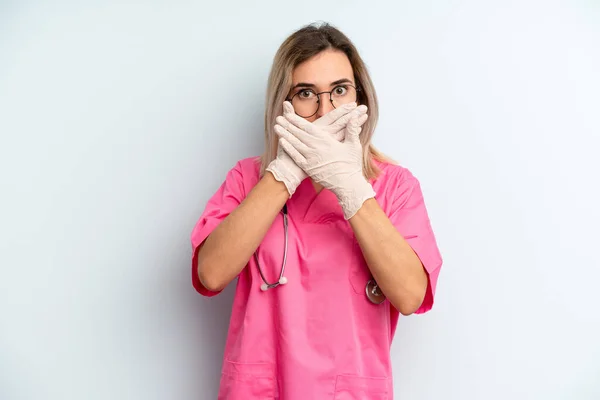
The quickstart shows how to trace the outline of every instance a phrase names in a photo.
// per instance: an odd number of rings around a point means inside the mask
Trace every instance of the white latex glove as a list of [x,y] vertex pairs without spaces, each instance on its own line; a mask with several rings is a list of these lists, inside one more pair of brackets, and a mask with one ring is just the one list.
[[299,185],[307,176],[305,172],[299,167],[296,164],[291,158],[283,149],[279,143],[276,158],[270,162],[270,163],[265,170],[271,172],[276,180],[284,183],[290,196],[292,196]]
[[[266,170],[272,173],[275,179],[285,184],[285,185],[291,197],[294,193],[300,184],[307,176],[303,169],[299,167],[279,144],[276,157],[269,165]],[[355,102],[333,110],[315,121],[314,124],[322,127],[324,134],[331,135],[334,139],[339,141],[343,139],[348,121],[355,116],[360,116],[366,114],[366,107],[357,107]],[[283,105],[283,115],[296,115],[293,107],[291,103],[286,101]]]
[[[314,121],[313,124],[317,126],[323,127],[324,131],[334,136],[337,141],[343,141],[346,135],[346,126],[351,119],[355,117],[359,117],[358,124],[361,128],[368,118],[366,114],[367,110],[367,106],[364,105],[358,106],[354,103],[350,103],[337,109],[335,109]],[[347,109],[353,112],[343,114],[337,110],[342,110]]]
[[360,130],[359,119],[364,117],[353,116],[347,125],[343,142],[339,142],[330,134],[323,129],[295,115],[287,114],[283,117],[278,117],[275,131],[280,138],[279,144],[294,161],[300,167],[314,180],[333,192],[336,196],[343,210],[345,219],[351,219],[366,200],[375,196],[374,190],[363,174],[363,150],[359,138]]

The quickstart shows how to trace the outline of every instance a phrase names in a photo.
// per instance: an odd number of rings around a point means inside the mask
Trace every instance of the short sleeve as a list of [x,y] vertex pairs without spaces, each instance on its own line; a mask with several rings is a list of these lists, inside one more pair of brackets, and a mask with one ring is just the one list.
[[201,216],[193,229],[191,236],[191,242],[193,250],[192,263],[192,283],[194,288],[201,294],[207,296],[213,296],[219,293],[210,291],[203,286],[198,276],[197,269],[199,247],[210,234],[219,224],[223,220],[240,204],[245,196],[244,190],[242,170],[241,164],[238,162],[228,173],[225,180],[214,195],[210,198]]
[[401,182],[395,192],[391,209],[390,220],[415,252],[421,261],[428,276],[428,285],[425,297],[422,304],[415,313],[421,314],[430,310],[433,305],[438,277],[442,264],[442,260],[430,222],[419,181],[412,176]]

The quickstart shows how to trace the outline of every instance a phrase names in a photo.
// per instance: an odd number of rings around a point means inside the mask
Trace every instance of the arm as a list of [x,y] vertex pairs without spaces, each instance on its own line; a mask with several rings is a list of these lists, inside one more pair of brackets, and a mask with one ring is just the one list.
[[404,315],[409,315],[416,311],[422,303],[427,289],[428,279],[422,263],[410,246],[390,221],[375,199],[369,199],[364,202],[362,206],[349,221],[357,239],[370,270],[382,291],[397,310]]
[[395,199],[389,219],[374,198],[376,194],[372,186],[363,175],[364,152],[360,139],[360,124],[365,122],[364,117],[353,117],[346,126],[344,141],[339,142],[309,122],[289,112],[277,120],[276,132],[280,138],[280,144],[295,162],[315,181],[333,192],[337,197],[346,218],[350,223],[371,272],[385,294],[395,308],[404,315],[416,312],[426,312],[433,303],[433,295],[441,261],[430,227],[421,193],[416,180],[406,180],[407,186],[402,189],[397,187],[393,191],[401,194]]
[[284,183],[277,181],[271,173],[266,173],[239,206],[228,215],[207,238],[198,250],[198,257],[197,274],[202,284],[210,291],[220,291],[242,271],[263,239],[271,225],[290,195]]

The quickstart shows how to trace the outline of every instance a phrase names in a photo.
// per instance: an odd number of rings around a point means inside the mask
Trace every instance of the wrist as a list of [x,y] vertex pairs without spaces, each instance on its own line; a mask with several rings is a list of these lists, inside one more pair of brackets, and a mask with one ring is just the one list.
[[288,198],[293,194],[297,186],[295,183],[291,182],[279,173],[277,169],[267,169],[267,170],[261,180],[261,182],[264,186],[269,195],[274,196],[284,196]]
[[367,195],[374,195],[373,187],[369,181],[361,174],[360,176],[352,177],[346,179],[343,186],[338,186],[330,189],[341,202],[344,199],[349,199],[355,197],[363,197]]
[[346,189],[339,190],[339,192],[335,193],[343,210],[345,219],[347,220],[354,216],[358,210],[362,207],[363,203],[367,200],[375,197],[375,192],[371,184],[364,178],[362,180],[358,180],[351,186]]
[[283,178],[278,176],[277,177],[278,173],[270,170],[266,171],[266,172],[261,180],[270,193],[274,195],[279,195],[286,194],[289,196],[288,190],[288,186]]

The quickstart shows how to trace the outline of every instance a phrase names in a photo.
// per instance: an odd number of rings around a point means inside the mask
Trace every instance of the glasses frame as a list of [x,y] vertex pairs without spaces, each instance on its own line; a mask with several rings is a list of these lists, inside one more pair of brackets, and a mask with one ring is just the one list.
[[[310,118],[318,113],[321,96],[323,94],[329,94],[329,100],[333,107],[336,108],[333,102],[332,96],[332,92],[339,87],[349,86],[353,88],[356,92],[356,103],[358,100],[360,90],[361,91],[359,87],[351,84],[340,84],[335,87],[330,91],[325,91],[314,94],[317,96],[317,106],[315,111],[312,115],[308,116],[302,116],[296,112],[297,115],[303,118]],[[297,92],[290,98],[286,100],[292,103],[294,97],[295,97],[302,92],[306,90],[313,90],[311,89],[302,89]]]

